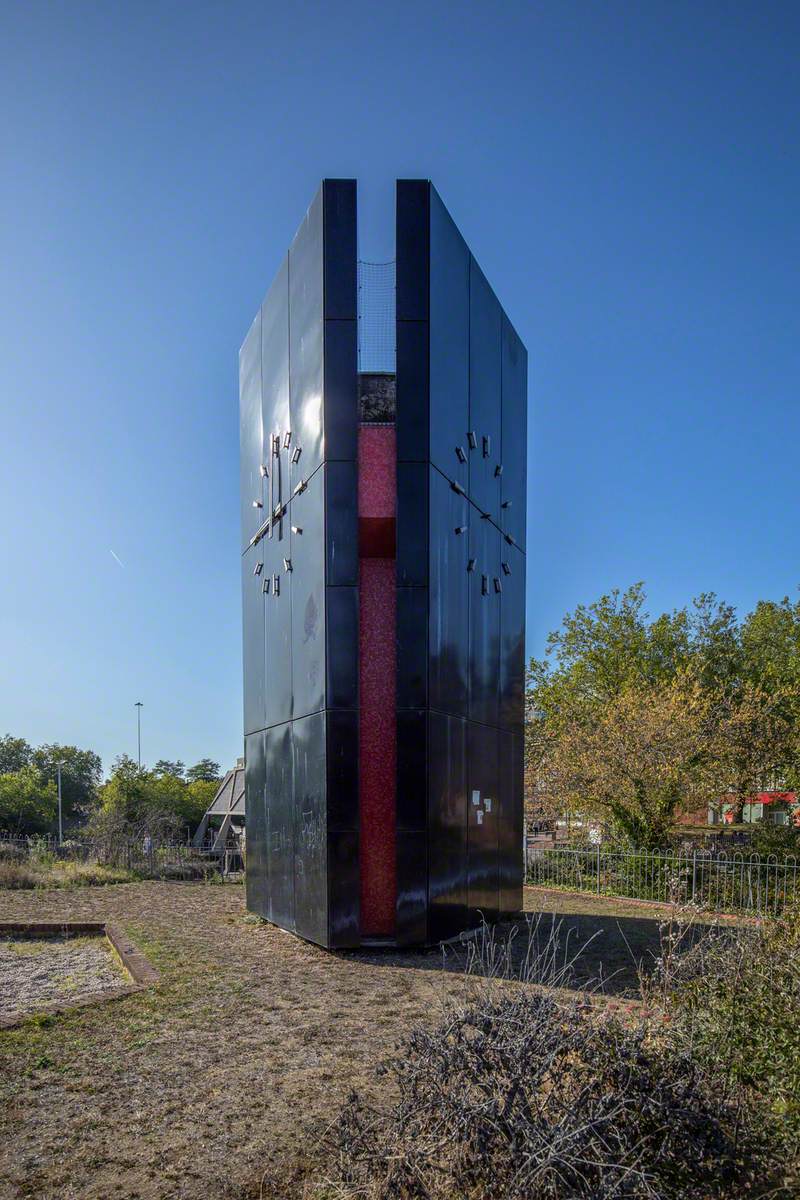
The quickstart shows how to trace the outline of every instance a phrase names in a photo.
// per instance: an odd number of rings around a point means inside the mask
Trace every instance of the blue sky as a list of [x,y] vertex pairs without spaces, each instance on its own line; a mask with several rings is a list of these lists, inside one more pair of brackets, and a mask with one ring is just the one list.
[[241,750],[237,351],[255,310],[322,176],[356,176],[360,185],[362,256],[390,257],[393,183],[397,176],[431,176],[530,350],[528,641],[534,654],[566,611],[612,587],[646,579],[653,611],[711,589],[746,611],[759,598],[794,594],[800,578],[797,451],[800,420],[799,192],[800,6],[774,3],[418,3],[43,3],[6,0],[0,23],[0,732],[95,747],[108,767],[116,753],[136,751],[134,701],[143,700],[143,758],[233,759]]

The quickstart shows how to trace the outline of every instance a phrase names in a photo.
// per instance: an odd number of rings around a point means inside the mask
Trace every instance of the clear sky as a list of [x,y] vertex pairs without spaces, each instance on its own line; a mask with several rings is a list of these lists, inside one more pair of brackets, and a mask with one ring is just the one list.
[[322,176],[359,178],[362,256],[390,257],[394,178],[432,177],[530,351],[528,641],[535,654],[566,611],[614,586],[646,579],[653,611],[677,606],[710,589],[746,611],[759,598],[794,594],[799,579],[800,268],[800,5],[763,2],[475,2],[179,3],[4,0],[0,25],[0,732],[97,748],[107,769],[116,753],[136,751],[135,700],[143,700],[143,757],[232,760],[241,750],[237,347]]

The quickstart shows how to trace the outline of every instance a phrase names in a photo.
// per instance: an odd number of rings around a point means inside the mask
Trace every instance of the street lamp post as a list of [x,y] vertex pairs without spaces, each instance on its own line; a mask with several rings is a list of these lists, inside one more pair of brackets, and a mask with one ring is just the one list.
[[138,750],[138,768],[141,772],[141,709],[143,705],[141,701],[136,701],[135,706],[137,709],[137,728]]

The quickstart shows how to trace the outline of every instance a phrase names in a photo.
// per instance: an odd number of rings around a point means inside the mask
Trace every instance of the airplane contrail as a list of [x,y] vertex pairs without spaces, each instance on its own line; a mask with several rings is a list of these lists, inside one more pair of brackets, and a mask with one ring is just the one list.
[[110,553],[117,563],[125,570],[125,565],[116,553],[110,548]]

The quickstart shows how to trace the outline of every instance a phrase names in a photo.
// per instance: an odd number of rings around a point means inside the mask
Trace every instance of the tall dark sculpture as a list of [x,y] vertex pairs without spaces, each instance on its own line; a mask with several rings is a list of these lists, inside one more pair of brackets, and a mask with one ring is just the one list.
[[314,199],[240,352],[244,693],[247,818],[247,900],[250,910],[327,948],[372,944],[427,945],[521,908],[527,353],[430,182],[397,181],[395,363],[359,376],[359,349],[370,329],[365,288],[358,288],[355,181],[327,179]]

